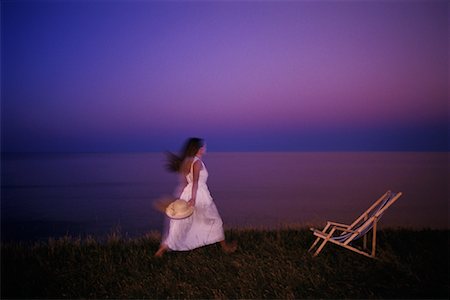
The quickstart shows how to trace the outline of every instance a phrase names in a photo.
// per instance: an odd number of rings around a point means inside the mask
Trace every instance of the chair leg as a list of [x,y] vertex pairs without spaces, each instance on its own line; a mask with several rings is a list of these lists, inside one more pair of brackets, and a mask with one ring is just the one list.
[[328,239],[325,239],[319,247],[315,252],[313,255],[315,257],[319,254],[325,245],[328,241]]
[[[367,235],[364,235],[363,238],[363,249],[366,250],[367,248]],[[367,221],[368,217],[367,218],[367,214],[364,219],[364,221]]]
[[[319,237],[318,236],[312,245],[309,249],[308,252],[311,252],[313,249],[317,244],[321,238]],[[330,225],[328,222],[327,224],[322,231],[322,233],[326,233],[326,232],[330,226]]]
[[377,221],[375,221],[373,226],[372,241],[372,257],[375,257],[376,253],[376,235],[377,225]]
[[319,247],[315,252],[313,255],[314,257],[318,255],[326,244],[330,239],[335,230],[335,228],[333,228],[327,236]]
[[315,246],[316,246],[320,239],[320,237],[317,237],[313,244],[312,245],[309,249],[308,252],[311,252]]

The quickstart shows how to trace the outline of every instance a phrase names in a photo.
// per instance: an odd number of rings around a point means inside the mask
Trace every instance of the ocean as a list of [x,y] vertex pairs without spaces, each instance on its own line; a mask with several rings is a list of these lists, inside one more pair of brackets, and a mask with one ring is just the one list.
[[[402,196],[384,215],[379,224],[381,228],[391,227],[424,228],[449,228],[448,183],[448,152],[236,152],[228,153],[210,152],[203,159],[209,173],[208,186],[224,222],[225,228],[254,228],[269,229],[287,226],[323,226],[327,219],[349,224],[364,211],[387,190],[404,192]],[[165,171],[165,153],[109,153],[25,154],[3,153],[1,163],[1,240],[39,240],[66,235],[103,237],[116,230],[120,230],[123,235],[135,237],[163,229],[164,216],[153,208],[153,202],[160,197],[173,194],[178,184],[178,175]]]

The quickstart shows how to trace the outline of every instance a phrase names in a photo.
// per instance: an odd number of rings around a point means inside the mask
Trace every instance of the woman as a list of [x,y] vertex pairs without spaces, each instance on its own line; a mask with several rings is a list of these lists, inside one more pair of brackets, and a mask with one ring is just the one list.
[[193,213],[190,217],[180,220],[170,219],[169,227],[155,256],[160,258],[167,250],[182,251],[192,250],[199,247],[219,242],[226,253],[233,252],[238,248],[235,243],[230,245],[225,242],[223,227],[223,223],[211,196],[206,183],[208,175],[206,168],[201,159],[206,151],[206,146],[201,138],[190,138],[186,143],[180,157],[170,153],[168,166],[169,170],[180,173],[182,178],[182,191],[178,198],[187,201],[189,205],[195,208]]

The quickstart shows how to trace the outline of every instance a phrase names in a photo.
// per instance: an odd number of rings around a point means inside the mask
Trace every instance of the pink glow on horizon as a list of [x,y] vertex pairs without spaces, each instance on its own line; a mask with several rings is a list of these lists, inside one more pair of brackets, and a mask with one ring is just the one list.
[[288,132],[321,132],[329,128],[354,128],[358,130],[388,128],[431,128],[448,125],[448,15],[440,2],[317,2],[202,2],[62,3],[40,2],[33,3],[8,3],[5,7],[5,90],[4,105],[7,142],[24,146],[28,137],[55,139],[79,139],[82,145],[83,138],[132,136],[136,138],[194,132],[209,134],[220,132],[231,134],[242,129],[252,132],[269,130],[282,136]]

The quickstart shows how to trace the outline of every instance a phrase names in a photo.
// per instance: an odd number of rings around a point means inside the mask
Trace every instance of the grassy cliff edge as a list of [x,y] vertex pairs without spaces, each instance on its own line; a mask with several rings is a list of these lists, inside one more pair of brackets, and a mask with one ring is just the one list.
[[122,237],[116,232],[104,240],[67,237],[40,242],[26,243],[4,243],[1,247],[1,298],[259,298],[449,298],[449,230],[437,230],[384,229],[378,233],[377,260],[367,258],[331,244],[326,246],[318,257],[313,258],[307,251],[313,240],[312,232],[305,228],[288,228],[279,230],[231,229],[226,231],[227,240],[236,240],[240,248],[233,254],[224,254],[218,245],[211,245],[187,252],[170,252],[160,259],[152,257],[160,242],[157,234],[131,239]]

